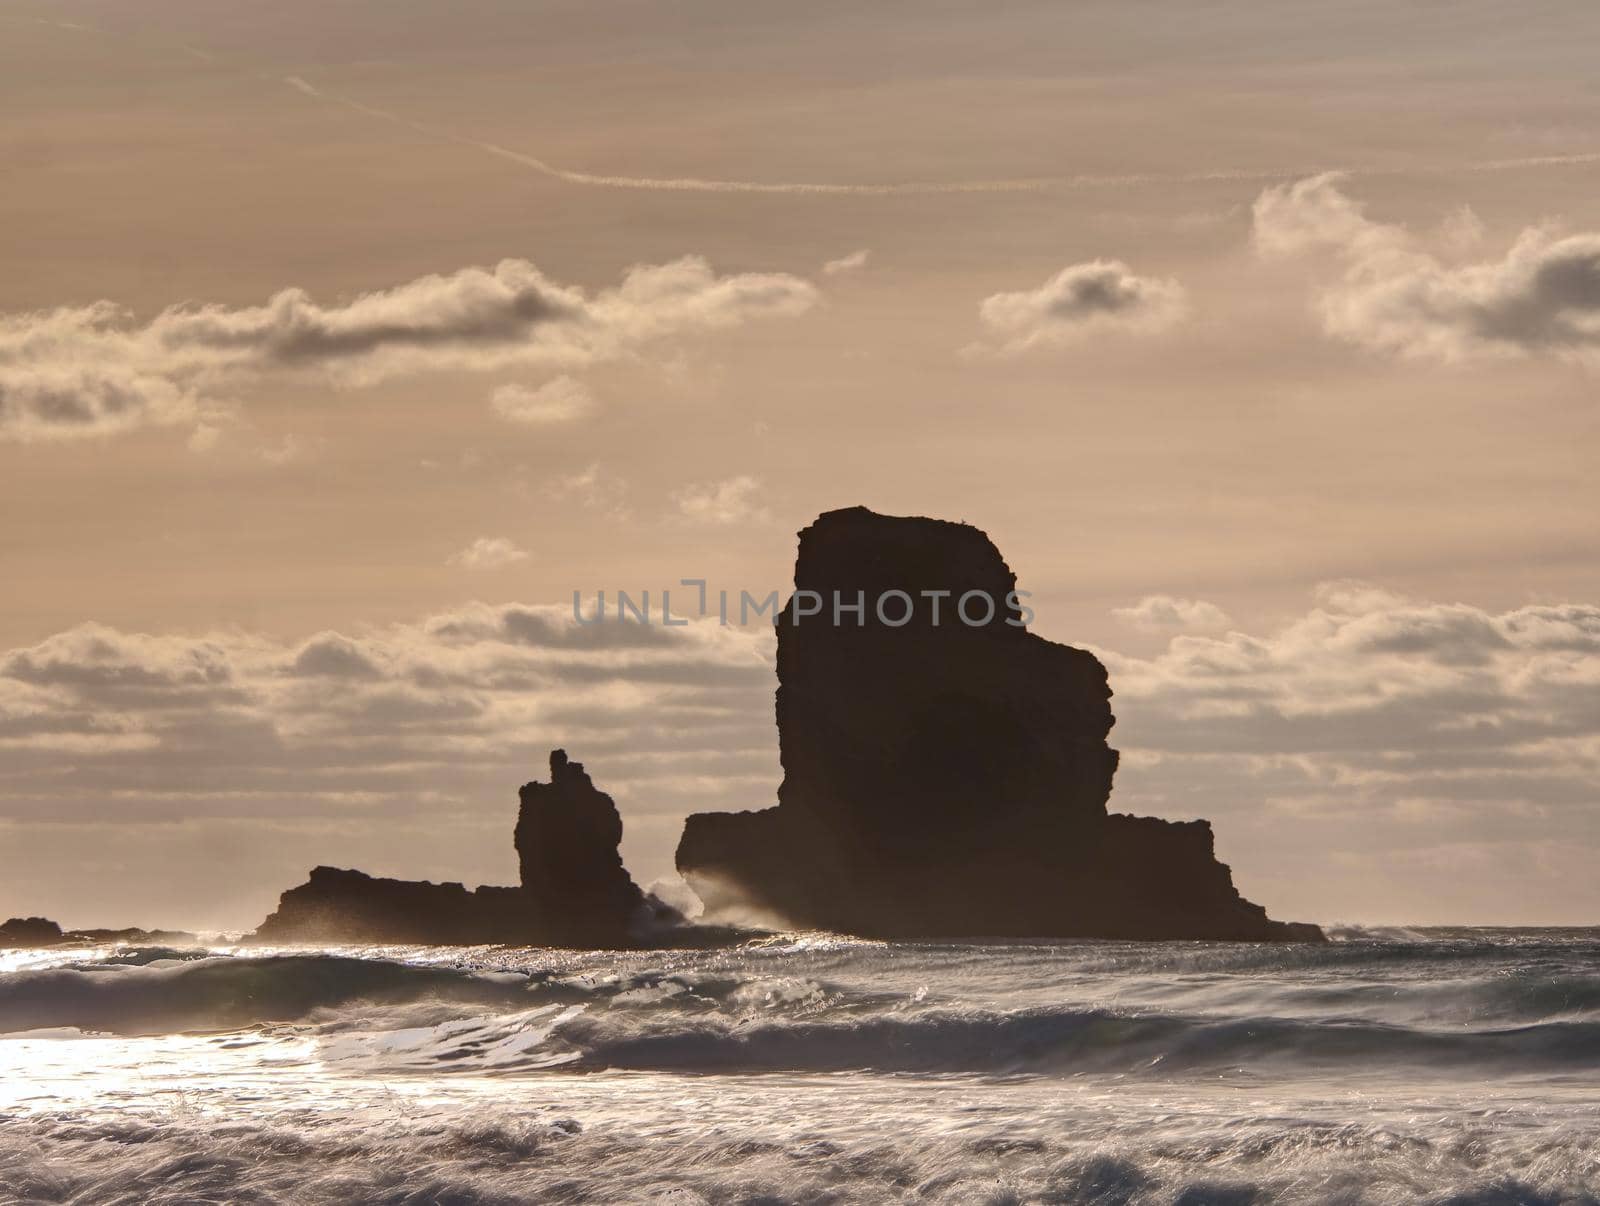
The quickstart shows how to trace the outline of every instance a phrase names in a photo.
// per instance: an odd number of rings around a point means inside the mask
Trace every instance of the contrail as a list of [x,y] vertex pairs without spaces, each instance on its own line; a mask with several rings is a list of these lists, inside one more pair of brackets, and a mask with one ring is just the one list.
[[1078,188],[1222,182],[1260,183],[1294,179],[1336,170],[1350,176],[1437,175],[1458,172],[1493,172],[1535,167],[1578,166],[1600,163],[1600,152],[1553,154],[1452,164],[1420,164],[1403,167],[1344,167],[1321,165],[1271,169],[1224,169],[1171,173],[1082,174],[950,182],[918,181],[876,184],[819,182],[767,182],[689,177],[647,177],[599,174],[563,168],[529,154],[407,118],[317,87],[298,76],[286,76],[282,81],[306,96],[396,124],[431,137],[470,147],[568,184],[632,190],[711,193],[870,196],[1022,192]]
[[[287,75],[276,79],[308,98],[387,121],[432,138],[469,147],[561,182],[580,186],[635,190],[760,195],[872,196],[1041,192],[1049,190],[1227,182],[1259,183],[1276,182],[1332,172],[1358,177],[1439,175],[1458,173],[1487,173],[1545,167],[1600,165],[1600,151],[1564,153],[1452,163],[1415,164],[1401,167],[1358,167],[1325,164],[1273,169],[1223,169],[1183,172],[1155,172],[1112,174],[1081,174],[950,182],[922,181],[882,183],[774,182],[688,177],[645,177],[591,173],[564,168],[527,153],[420,122],[319,87],[299,76]],[[35,18],[31,21],[3,19],[5,24],[43,24],[78,33],[112,36],[92,26]],[[178,48],[198,59],[218,61],[210,52],[188,44]]]
[[299,76],[287,76],[283,82],[307,96],[388,121],[429,136],[467,146],[530,169],[549,178],[576,185],[639,190],[749,194],[878,195],[1027,192],[1058,188],[1228,181],[1270,181],[1314,175],[1331,169],[1322,167],[1270,170],[1212,170],[1184,173],[1087,174],[949,182],[918,181],[875,184],[818,182],[766,182],[688,177],[644,177],[598,174],[562,168],[532,155],[398,115],[314,86]]
[[616,188],[696,192],[855,195],[873,195],[1036,191],[1054,183],[1049,178],[951,182],[908,182],[884,184],[850,184],[811,182],[763,182],[704,179],[691,177],[663,178],[600,175],[559,168],[535,157],[490,143],[458,138],[461,142],[567,183]]
[[964,182],[908,182],[881,184],[854,184],[811,182],[766,182],[688,177],[641,177],[597,174],[562,168],[529,154],[413,120],[317,87],[298,76],[285,76],[283,82],[304,95],[394,123],[426,135],[467,146],[569,184],[640,190],[758,194],[871,195],[1037,191],[1058,182],[1050,178],[989,180]]

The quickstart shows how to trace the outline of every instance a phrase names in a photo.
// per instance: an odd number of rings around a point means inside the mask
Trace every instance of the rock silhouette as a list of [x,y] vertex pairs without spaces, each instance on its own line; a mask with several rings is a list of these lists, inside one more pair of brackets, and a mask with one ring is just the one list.
[[307,882],[281,893],[278,907],[251,936],[253,941],[273,943],[360,942],[405,944],[458,945],[542,942],[519,887],[481,887],[470,891],[458,882],[438,883],[374,877],[358,870],[319,866],[311,871]]
[[[825,513],[800,533],[794,595],[778,617],[776,716],[784,777],[775,807],[756,811],[689,816],[676,853],[677,867],[715,918],[814,927],[878,938],[1063,938],[1322,940],[1317,926],[1276,921],[1237,892],[1206,821],[1174,822],[1107,812],[1119,755],[1106,742],[1114,721],[1106,669],[1093,654],[1032,635],[1014,574],[984,532],[963,523],[882,515],[857,507]],[[559,748],[550,754],[550,781],[523,785],[514,836],[522,883],[506,888],[388,879],[321,865],[287,892],[251,938],[263,942],[493,943],[612,948],[712,945],[750,935],[728,926],[694,924],[634,883],[619,856],[623,820],[612,800]],[[0,947],[143,937],[146,931],[63,931],[43,918],[15,918],[0,927]]]
[[186,931],[150,930],[134,927],[116,929],[102,928],[63,930],[58,923],[42,917],[10,918],[0,925],[0,949],[34,948],[61,945],[80,945],[106,943],[184,944],[198,941],[197,936]]
[[254,940],[264,942],[360,941],[386,943],[461,944],[491,943],[616,948],[702,942],[726,937],[724,931],[687,927],[680,913],[640,890],[625,870],[618,850],[623,824],[611,797],[596,789],[580,763],[570,762],[564,750],[550,754],[551,782],[523,785],[514,837],[523,882],[517,887],[484,886],[470,891],[461,884],[375,878],[359,871],[322,866],[313,869],[307,882],[283,893],[277,910],[255,931]]
[[53,945],[65,941],[65,936],[58,923],[42,917],[14,917],[0,924],[0,949],[12,949]]
[[1106,812],[1118,755],[1106,742],[1113,719],[1106,669],[1092,654],[1029,634],[1014,575],[986,534],[971,526],[933,519],[884,516],[859,507],[825,513],[800,534],[794,596],[779,618],[776,709],[784,777],[777,806],[758,812],[696,814],[689,817],[676,854],[677,867],[706,904],[708,915],[746,915],[873,937],[1076,937],[1271,940],[1321,939],[1317,927],[1276,922],[1234,890],[1229,868],[1216,860],[1208,822],[1178,823]]
[[667,918],[659,901],[651,905],[625,869],[619,850],[623,829],[621,817],[611,797],[595,788],[581,763],[570,761],[564,749],[550,753],[550,783],[530,782],[519,789],[520,809],[513,839],[519,860],[522,890],[545,931],[559,934],[570,945],[596,945],[593,939],[635,930]]

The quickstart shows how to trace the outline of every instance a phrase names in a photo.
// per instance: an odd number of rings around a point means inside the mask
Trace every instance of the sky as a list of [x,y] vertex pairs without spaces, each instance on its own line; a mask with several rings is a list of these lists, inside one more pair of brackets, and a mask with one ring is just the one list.
[[770,629],[573,624],[572,593],[747,590],[760,597],[789,583],[798,528],[835,506],[963,519],[988,531],[1032,597],[1036,632],[1101,655],[1115,691],[1116,811],[1211,820],[1240,890],[1278,916],[1326,923],[1600,923],[1600,176],[1599,10],[1587,2],[1006,2],[346,0],[0,0],[0,912],[92,924],[250,928],[317,862],[470,884],[513,882],[516,791],[563,745],[620,804],[627,862],[642,884],[667,878],[684,814],[771,804],[778,780]]

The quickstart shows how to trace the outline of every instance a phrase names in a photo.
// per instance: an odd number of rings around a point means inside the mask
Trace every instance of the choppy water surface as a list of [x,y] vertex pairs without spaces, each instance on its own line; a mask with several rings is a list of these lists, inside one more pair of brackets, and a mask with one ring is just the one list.
[[0,954],[0,1201],[393,1203],[610,1202],[792,1202],[1311,1203],[1600,1204],[1600,930],[1346,931],[1326,947],[1207,944],[901,945],[800,935],[714,952],[580,953],[496,948],[110,949]]

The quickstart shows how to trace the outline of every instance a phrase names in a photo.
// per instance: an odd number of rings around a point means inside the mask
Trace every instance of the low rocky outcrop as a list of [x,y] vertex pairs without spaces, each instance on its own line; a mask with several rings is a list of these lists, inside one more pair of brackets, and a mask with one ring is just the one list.
[[859,507],[824,514],[800,534],[794,596],[778,621],[776,712],[784,777],[776,808],[689,816],[677,853],[677,866],[713,915],[746,916],[875,937],[1076,937],[1274,940],[1321,939],[1317,927],[1276,922],[1235,890],[1228,866],[1216,861],[1210,824],[1107,814],[1117,757],[1106,741],[1113,721],[1106,669],[1092,654],[1029,634],[1014,575],[988,537],[973,526],[931,519],[890,517]]
[[31,917],[19,918],[13,917],[0,924],[0,949],[14,949],[54,945],[65,941],[65,936],[58,923],[42,917]]
[[283,892],[278,907],[251,936],[253,941],[271,943],[359,942],[402,944],[460,945],[531,942],[532,923],[520,888],[483,886],[470,891],[458,882],[437,883],[374,877],[358,870],[319,866],[311,871],[307,882]]
[[0,926],[0,949],[34,948],[65,945],[115,944],[124,945],[182,945],[198,942],[198,936],[187,931],[149,930],[136,927],[63,930],[58,923],[41,917],[10,918]]
[[283,893],[277,910],[252,934],[253,941],[286,943],[347,942],[442,944],[503,944],[618,948],[702,943],[726,938],[726,931],[688,927],[680,913],[638,888],[624,868],[619,851],[623,823],[611,797],[596,789],[580,763],[570,761],[562,749],[550,753],[550,783],[531,782],[521,787],[519,815],[513,836],[522,874],[520,886],[467,888],[462,884],[377,878],[359,871],[322,866],[313,869],[307,882]]

